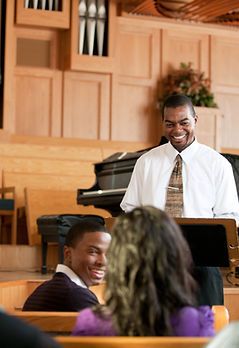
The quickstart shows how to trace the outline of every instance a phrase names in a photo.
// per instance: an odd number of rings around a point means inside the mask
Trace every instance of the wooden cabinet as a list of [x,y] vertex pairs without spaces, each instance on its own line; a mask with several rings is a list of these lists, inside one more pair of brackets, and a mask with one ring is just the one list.
[[66,29],[70,27],[70,0],[61,0],[61,8],[59,11],[53,10],[46,10],[29,8],[25,8],[25,0],[16,0],[16,24],[36,26],[55,28],[59,28]]
[[71,13],[71,27],[70,31],[63,32],[61,37],[63,37],[61,50],[63,59],[62,65],[64,70],[76,70],[92,72],[108,73],[112,73],[114,70],[114,51],[115,47],[114,43],[115,37],[115,27],[116,7],[116,3],[113,1],[109,1],[108,5],[107,34],[107,52],[105,56],[101,56],[84,54],[79,54],[79,17],[78,12],[79,0],[72,0]]
[[222,113],[219,109],[215,108],[201,107],[194,107],[195,111],[198,116],[198,121],[196,125],[196,134],[197,140],[201,143],[213,148],[220,153],[222,144],[222,131],[223,117]]

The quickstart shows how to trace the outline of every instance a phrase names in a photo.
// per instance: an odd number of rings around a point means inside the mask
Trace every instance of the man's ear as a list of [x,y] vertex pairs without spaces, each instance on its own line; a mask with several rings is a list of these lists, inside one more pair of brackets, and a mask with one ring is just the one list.
[[195,120],[195,125],[197,123],[198,119],[198,115],[196,114],[194,118]]
[[71,248],[68,246],[64,246],[64,251],[63,249],[64,255],[64,262],[67,266],[68,265],[71,263]]

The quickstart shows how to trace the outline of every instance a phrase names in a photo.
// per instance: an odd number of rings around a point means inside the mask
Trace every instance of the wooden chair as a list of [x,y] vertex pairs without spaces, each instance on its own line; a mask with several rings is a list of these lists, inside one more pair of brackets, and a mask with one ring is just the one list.
[[96,208],[92,206],[84,206],[78,205],[76,201],[77,191],[75,190],[53,190],[33,189],[26,187],[24,188],[25,200],[25,204],[27,225],[27,229],[29,245],[41,244],[41,237],[38,233],[37,226],[37,218],[43,215],[73,214],[94,214],[99,215],[105,217],[110,217],[110,213],[102,209]]
[[[0,208],[1,226],[1,230],[2,232],[2,228],[5,223],[4,219],[7,217],[11,217],[11,244],[16,244],[17,240],[17,211],[15,201],[15,187],[7,187],[3,188],[0,188],[0,197],[1,195],[0,202]],[[8,197],[11,196],[10,198]]]

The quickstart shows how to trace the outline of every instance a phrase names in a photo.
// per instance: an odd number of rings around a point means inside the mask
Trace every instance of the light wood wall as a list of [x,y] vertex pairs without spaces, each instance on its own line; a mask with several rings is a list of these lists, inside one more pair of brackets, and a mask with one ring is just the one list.
[[[76,16],[77,0],[72,0],[71,30],[65,30],[35,27],[31,25],[16,25],[14,17],[14,1],[7,1],[7,13],[5,63],[4,113],[3,118],[4,129],[19,135],[36,135],[128,141],[140,141],[157,143],[163,135],[157,100],[161,92],[161,80],[171,69],[179,67],[180,62],[192,62],[194,68],[201,70],[212,80],[212,88],[223,116],[222,126],[223,132],[221,147],[232,148],[239,148],[237,137],[237,130],[239,123],[237,115],[239,95],[239,74],[237,66],[239,59],[239,30],[220,26],[178,22],[123,14],[116,16],[116,1],[110,0],[109,57],[75,57],[69,47],[76,47],[75,40],[77,39]],[[24,38],[37,39],[49,42],[49,67],[20,66],[16,64],[16,57],[19,46],[19,39]],[[63,59],[71,64],[68,68]],[[66,36],[68,46],[63,44]],[[208,124],[204,124],[205,130]]]
[[69,190],[75,192],[75,202],[78,188],[87,189],[94,185],[96,178],[94,171],[94,164],[99,162],[117,152],[133,152],[153,146],[153,143],[135,142],[127,142],[100,140],[92,140],[54,137],[9,135],[8,139],[6,139],[6,134],[0,133],[0,134],[0,158],[2,178],[2,183],[4,187],[15,186],[16,192],[16,204],[17,208],[25,205],[24,194],[24,188],[43,190]]

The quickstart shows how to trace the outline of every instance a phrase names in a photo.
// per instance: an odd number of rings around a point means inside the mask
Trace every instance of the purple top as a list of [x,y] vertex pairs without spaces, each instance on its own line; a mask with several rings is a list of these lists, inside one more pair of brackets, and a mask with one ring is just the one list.
[[[185,336],[198,337],[210,337],[215,334],[214,323],[214,314],[209,306],[202,306],[197,308],[191,307],[184,307],[177,312],[177,314],[174,314],[171,319],[171,323],[174,336],[180,336],[187,337]],[[78,316],[72,335],[77,336],[117,336],[117,335],[113,327],[113,324],[110,316],[106,318],[99,317],[92,309],[88,308],[81,311]]]

